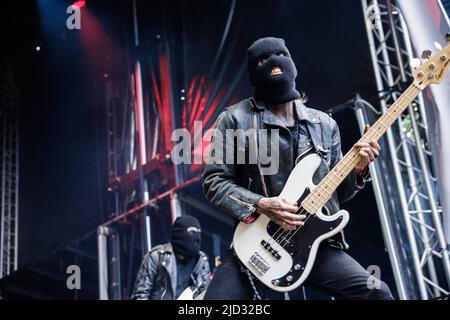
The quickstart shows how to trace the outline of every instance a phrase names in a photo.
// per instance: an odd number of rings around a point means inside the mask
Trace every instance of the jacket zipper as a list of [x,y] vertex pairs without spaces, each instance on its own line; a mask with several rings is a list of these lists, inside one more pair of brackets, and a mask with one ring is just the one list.
[[166,285],[162,295],[161,296],[160,300],[163,300],[164,295],[165,296],[167,289],[167,283]]
[[235,201],[248,208],[248,210],[252,212],[253,213],[256,209],[254,205],[244,201],[236,196],[237,195],[231,194],[230,193],[229,198],[230,198]]
[[251,183],[252,185],[253,179],[251,178],[249,178],[248,187],[247,189],[250,191],[251,191],[250,187],[251,189]]

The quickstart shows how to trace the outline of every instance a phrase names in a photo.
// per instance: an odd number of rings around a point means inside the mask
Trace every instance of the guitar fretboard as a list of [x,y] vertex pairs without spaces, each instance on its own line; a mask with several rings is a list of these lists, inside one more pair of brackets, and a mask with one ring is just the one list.
[[[331,197],[338,187],[353,170],[360,160],[360,157],[357,148],[352,147],[347,153],[331,170],[314,189],[302,202],[302,207],[311,214],[315,214]],[[362,142],[377,141],[400,116],[407,107],[415,100],[417,96],[422,90],[419,85],[413,83],[408,88],[386,111],[371,127],[361,138],[358,142]]]

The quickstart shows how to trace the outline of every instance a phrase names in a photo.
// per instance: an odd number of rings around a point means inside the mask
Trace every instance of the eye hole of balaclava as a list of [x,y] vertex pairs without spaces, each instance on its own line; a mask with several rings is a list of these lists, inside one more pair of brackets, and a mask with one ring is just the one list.
[[172,227],[171,236],[171,242],[175,253],[188,257],[196,256],[199,253],[201,244],[201,227],[199,221],[195,217],[189,216],[181,216],[176,219]]
[[[271,54],[264,54],[258,58],[257,66],[259,66],[263,64],[270,58]],[[288,55],[288,53],[283,51],[279,51],[281,52],[277,52],[276,55],[279,56],[287,57]]]
[[298,99],[300,95],[295,88],[295,81],[297,74],[297,70],[283,39],[268,37],[262,38],[254,42],[248,49],[248,67],[250,80],[255,89],[255,97],[260,99],[267,103],[280,103],[287,102],[291,100]]

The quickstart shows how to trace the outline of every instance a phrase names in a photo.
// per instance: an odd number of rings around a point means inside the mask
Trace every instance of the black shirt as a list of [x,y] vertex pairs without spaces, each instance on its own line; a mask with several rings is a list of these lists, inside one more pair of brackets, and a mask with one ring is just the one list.
[[176,297],[177,297],[190,285],[191,275],[195,267],[195,265],[198,259],[195,257],[184,259],[180,259],[177,255],[176,257],[177,272],[177,276]]
[[304,136],[305,137],[309,137],[307,126],[304,123],[298,122],[293,126],[287,126],[291,133],[293,144],[293,164],[295,167],[297,156],[298,158],[299,143],[299,139],[300,135]]

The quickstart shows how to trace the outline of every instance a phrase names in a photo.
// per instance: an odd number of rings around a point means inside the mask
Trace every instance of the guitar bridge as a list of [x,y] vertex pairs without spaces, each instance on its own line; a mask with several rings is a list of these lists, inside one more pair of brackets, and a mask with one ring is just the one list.
[[270,268],[270,266],[266,260],[256,252],[250,257],[249,261],[252,266],[262,275],[266,273]]

